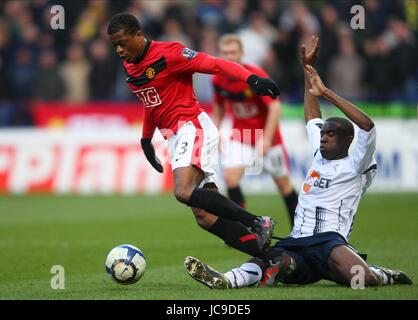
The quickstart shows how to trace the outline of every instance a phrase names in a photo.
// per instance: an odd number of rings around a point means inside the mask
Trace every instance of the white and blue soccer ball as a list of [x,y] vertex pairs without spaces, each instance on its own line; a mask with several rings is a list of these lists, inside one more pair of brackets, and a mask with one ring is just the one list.
[[128,244],[123,244],[125,245],[120,245],[112,249],[109,253],[106,260],[106,271],[114,281],[120,284],[126,285],[135,283],[139,281],[145,273],[146,267],[146,260],[144,255],[142,251],[136,247]]

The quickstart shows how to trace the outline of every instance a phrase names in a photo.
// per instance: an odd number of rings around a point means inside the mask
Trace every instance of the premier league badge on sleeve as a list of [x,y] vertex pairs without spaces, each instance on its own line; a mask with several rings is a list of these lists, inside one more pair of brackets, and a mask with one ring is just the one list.
[[192,50],[188,48],[184,48],[182,51],[182,56],[186,58],[188,60],[193,59],[195,56],[196,58],[197,52]]

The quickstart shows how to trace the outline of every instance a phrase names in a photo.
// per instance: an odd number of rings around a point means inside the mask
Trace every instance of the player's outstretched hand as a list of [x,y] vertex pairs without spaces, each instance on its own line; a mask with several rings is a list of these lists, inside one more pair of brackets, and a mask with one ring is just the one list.
[[252,75],[248,77],[247,82],[257,95],[267,95],[273,98],[276,98],[280,93],[279,89],[276,83],[272,80],[268,78],[262,78],[254,74],[252,74]]
[[141,139],[141,145],[145,155],[150,164],[154,167],[154,169],[161,173],[163,172],[163,167],[159,159],[158,158],[155,154],[155,150],[151,142],[151,138],[145,138]]
[[305,70],[305,72],[311,85],[311,87],[308,92],[316,96],[322,96],[325,92],[327,90],[326,86],[323,83],[320,77],[315,69],[310,65],[306,65]]
[[317,62],[319,54],[320,46],[320,42],[319,37],[318,37],[314,35],[312,37],[312,47],[310,51],[306,53],[306,47],[303,43],[300,47],[300,58],[302,63],[305,68],[307,64],[313,66]]

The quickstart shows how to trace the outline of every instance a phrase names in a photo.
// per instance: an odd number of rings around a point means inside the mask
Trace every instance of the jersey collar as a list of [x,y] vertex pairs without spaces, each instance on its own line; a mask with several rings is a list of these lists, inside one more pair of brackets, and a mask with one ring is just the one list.
[[145,57],[149,50],[152,40],[146,37],[145,38],[146,44],[144,49],[142,53],[138,58],[137,61],[134,62],[134,64],[139,64]]

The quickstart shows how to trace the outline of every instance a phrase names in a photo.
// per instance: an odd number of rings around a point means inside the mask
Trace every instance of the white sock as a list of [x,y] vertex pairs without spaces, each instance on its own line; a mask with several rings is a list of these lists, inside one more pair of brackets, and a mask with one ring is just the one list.
[[225,277],[229,280],[233,288],[238,288],[251,286],[255,284],[261,280],[262,275],[262,271],[260,267],[256,264],[252,263],[243,263],[239,268],[235,268],[225,273]]
[[381,285],[385,285],[389,284],[389,279],[387,275],[382,270],[372,266],[369,266],[369,270],[378,278],[379,282]]

